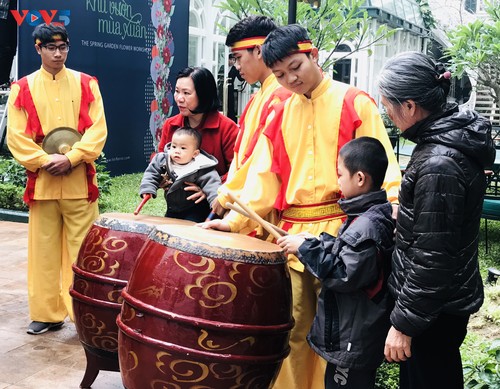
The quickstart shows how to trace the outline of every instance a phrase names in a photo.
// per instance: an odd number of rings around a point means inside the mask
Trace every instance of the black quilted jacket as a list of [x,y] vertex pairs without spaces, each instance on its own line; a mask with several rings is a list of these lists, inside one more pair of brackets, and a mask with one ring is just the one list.
[[478,238],[481,212],[486,183],[484,170],[492,166],[495,156],[495,150],[491,137],[491,125],[488,120],[471,111],[459,112],[455,104],[439,115],[427,118],[405,131],[402,135],[416,144],[402,181],[399,197],[400,206],[397,221],[396,246],[393,255],[393,271],[389,279],[389,289],[397,302],[391,316],[391,324],[401,332],[412,337],[418,335],[432,323],[440,313],[467,315],[478,311],[483,301],[483,287],[478,266]]

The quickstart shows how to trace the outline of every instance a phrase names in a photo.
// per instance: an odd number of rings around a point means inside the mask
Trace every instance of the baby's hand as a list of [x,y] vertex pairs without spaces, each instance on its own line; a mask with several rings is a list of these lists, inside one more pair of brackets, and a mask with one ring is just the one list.
[[162,180],[160,183],[159,188],[161,188],[167,191],[173,183],[173,181],[171,177],[166,173],[161,175],[162,176]]
[[284,236],[278,239],[276,243],[282,248],[284,249],[286,254],[297,254],[299,246],[305,241],[306,237],[301,234],[297,234],[299,235],[290,235]]

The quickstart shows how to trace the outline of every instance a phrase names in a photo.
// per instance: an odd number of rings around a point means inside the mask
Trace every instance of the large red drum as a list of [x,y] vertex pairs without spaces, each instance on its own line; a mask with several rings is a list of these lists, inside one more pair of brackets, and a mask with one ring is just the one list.
[[242,388],[254,389],[269,388],[275,380],[282,362],[289,352],[288,340],[290,331],[293,326],[291,284],[285,255],[279,246],[243,235],[207,230],[194,226],[174,226],[164,225],[152,232],[139,257],[128,285],[122,292],[123,304],[121,313],[117,319],[119,330],[119,358],[123,383],[127,389]]
[[118,331],[116,323],[116,318],[120,311],[122,302],[121,291],[127,284],[139,253],[154,227],[163,224],[193,225],[194,223],[181,220],[161,217],[114,213],[108,213],[102,215],[93,223],[83,242],[76,262],[73,266],[74,280],[70,292],[72,299],[76,330],[86,353],[87,361],[87,368],[80,387],[85,388],[90,387],[100,370],[118,371]]

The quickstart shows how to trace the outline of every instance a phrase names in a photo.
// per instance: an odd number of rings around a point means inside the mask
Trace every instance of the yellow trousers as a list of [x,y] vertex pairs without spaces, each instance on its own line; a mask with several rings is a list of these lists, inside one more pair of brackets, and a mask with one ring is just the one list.
[[324,380],[326,365],[326,361],[315,353],[309,346],[307,342],[306,337],[311,327],[315,315],[320,288],[320,282],[316,279],[307,271],[300,272],[290,268],[293,303],[293,314],[295,321],[295,325],[292,330],[289,344],[291,349],[289,356],[284,360],[279,374],[275,383],[272,389],[324,389]]
[[69,291],[73,278],[72,265],[76,260],[81,244],[94,220],[98,217],[98,207],[97,202],[89,203],[87,199],[65,200],[37,200],[30,206],[29,219],[28,248],[28,298],[31,321],[56,322],[62,321],[68,316],[73,320],[72,302]]

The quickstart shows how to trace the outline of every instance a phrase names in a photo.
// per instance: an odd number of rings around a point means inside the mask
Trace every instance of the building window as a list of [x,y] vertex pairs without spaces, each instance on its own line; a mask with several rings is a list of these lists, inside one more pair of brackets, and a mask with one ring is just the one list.
[[477,9],[477,0],[465,0],[464,5],[465,10],[471,13],[476,13]]

